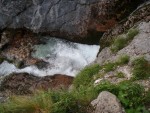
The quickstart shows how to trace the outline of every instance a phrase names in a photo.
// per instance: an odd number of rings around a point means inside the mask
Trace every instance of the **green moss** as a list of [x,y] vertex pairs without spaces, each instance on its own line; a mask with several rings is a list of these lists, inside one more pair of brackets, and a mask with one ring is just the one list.
[[150,63],[145,59],[143,58],[145,57],[141,57],[136,59],[132,62],[133,68],[133,73],[132,71],[133,75],[133,79],[145,79],[150,77]]

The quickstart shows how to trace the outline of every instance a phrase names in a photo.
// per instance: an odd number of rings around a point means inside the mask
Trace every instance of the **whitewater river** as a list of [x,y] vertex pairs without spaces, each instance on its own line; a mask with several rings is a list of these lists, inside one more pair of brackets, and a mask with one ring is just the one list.
[[9,75],[9,74],[14,72],[19,73],[25,72],[38,76],[42,76],[58,74],[63,74],[67,75],[74,76],[82,69],[87,65],[94,61],[98,52],[100,47],[97,45],[88,45],[75,43],[59,39],[46,37],[43,37],[44,41],[45,39],[45,44],[42,44],[34,46],[35,52],[31,55],[36,58],[42,59],[49,64],[48,66],[42,69],[38,69],[37,67],[33,65],[20,69],[16,68],[13,64],[11,64],[6,61],[3,62],[0,66],[0,75]]

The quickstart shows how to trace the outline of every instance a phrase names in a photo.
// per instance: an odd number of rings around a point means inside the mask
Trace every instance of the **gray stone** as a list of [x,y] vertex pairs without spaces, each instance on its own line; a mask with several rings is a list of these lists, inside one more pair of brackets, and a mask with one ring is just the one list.
[[95,107],[95,109],[93,113],[124,113],[124,109],[122,108],[120,103],[116,96],[109,92],[105,91],[101,92],[97,98],[96,100],[95,98],[94,102],[93,100],[91,104]]
[[137,57],[139,57],[144,56],[149,62],[150,60],[150,22],[142,22],[138,25],[137,29],[139,29],[139,32],[137,36],[135,36],[133,40],[125,47],[116,53],[114,54],[112,54],[109,47],[104,48],[99,54],[97,59],[96,59],[95,63],[97,63],[101,65],[109,61],[114,61],[118,60],[119,57],[123,55],[127,55],[130,56],[131,61]]
[[[93,36],[93,32],[98,36],[113,26],[120,20],[136,8],[139,4],[143,2],[143,0],[137,0],[136,3],[133,1],[111,0],[0,0],[0,29],[7,28],[26,28],[38,33],[38,32],[47,33],[53,36],[68,38],[69,40],[82,42],[83,41],[87,41],[87,37],[91,36],[90,33]],[[90,41],[94,42],[95,39],[92,38]],[[128,7],[134,8],[130,11]],[[117,14],[120,14],[120,17],[117,17]],[[123,14],[122,11],[126,11]],[[128,9],[129,10],[124,10],[124,9]]]

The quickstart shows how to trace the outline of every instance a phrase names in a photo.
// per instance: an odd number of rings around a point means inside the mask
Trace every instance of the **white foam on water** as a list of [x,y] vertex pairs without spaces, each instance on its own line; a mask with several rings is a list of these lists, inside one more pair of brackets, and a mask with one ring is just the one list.
[[38,76],[42,76],[58,74],[63,74],[67,75],[74,76],[83,68],[87,65],[91,63],[95,60],[100,47],[96,45],[89,45],[81,44],[70,42],[63,40],[54,38],[46,37],[41,37],[46,39],[45,40],[46,44],[42,44],[34,46],[35,52],[36,53],[32,53],[32,55],[33,57],[41,59],[49,63],[48,67],[47,67],[43,69],[39,69],[35,66],[29,66],[22,69],[19,69],[14,66],[14,65],[7,62],[6,61],[1,64],[0,67],[0,75],[7,75],[14,72],[19,73],[25,72]]

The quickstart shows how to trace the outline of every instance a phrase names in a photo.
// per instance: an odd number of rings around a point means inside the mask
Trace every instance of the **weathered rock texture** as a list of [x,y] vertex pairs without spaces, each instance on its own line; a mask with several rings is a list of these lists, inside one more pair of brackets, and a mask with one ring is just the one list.
[[[125,17],[132,11],[141,3],[145,1],[146,0],[90,0],[1,0],[0,3],[0,29],[9,28],[25,28],[33,30],[34,32],[38,32],[47,33],[53,36],[68,38],[70,40],[74,41],[87,42],[87,38],[89,39],[88,42],[94,42],[93,43],[99,39],[99,36],[96,40],[96,37],[110,28]],[[91,39],[90,41],[90,37],[92,37]]]
[[[128,79],[132,78],[132,67],[131,62],[137,57],[142,57],[144,56],[146,60],[150,61],[150,1],[149,1],[139,7],[125,20],[117,25],[112,29],[107,31],[103,36],[100,41],[101,45],[101,50],[95,62],[101,65],[102,65],[108,62],[113,62],[117,61],[120,57],[121,56],[126,55],[130,57],[130,61],[127,65],[121,66],[119,66],[114,70],[107,73],[101,72],[98,73],[105,76],[101,77],[95,81],[95,84],[99,84],[101,81],[106,80],[111,81],[109,82],[114,83],[116,84],[120,82],[126,80],[130,80]],[[114,52],[111,51],[111,45],[114,39],[120,35],[122,35],[126,37],[127,33],[128,30],[133,27],[139,31],[139,33],[123,48],[114,53]],[[117,75],[118,72],[120,72],[125,76],[120,78]],[[146,84],[150,84],[146,81],[142,83],[145,83],[146,89],[148,85]]]
[[69,76],[63,75],[58,75],[42,77],[38,77],[31,75],[30,75],[26,73],[23,73],[19,74],[13,74],[8,76],[3,79],[5,80],[2,80],[0,88],[0,92],[3,94],[20,94],[18,95],[25,94],[30,94],[36,91],[37,90],[43,90],[54,89],[67,88],[65,89],[69,88],[69,87],[72,83],[73,79],[74,78]]
[[104,33],[104,34],[101,38],[100,40],[101,50],[105,47],[110,45],[113,39],[120,34],[124,33],[125,31],[134,26],[140,22],[143,21],[147,22],[150,21],[150,1],[148,1],[141,5],[133,12],[125,19],[121,22],[115,25],[116,26]]
[[120,103],[116,96],[110,93],[111,92],[104,91],[102,92],[101,92],[97,98],[96,100],[95,98],[94,102],[93,100],[91,104],[95,107],[95,111],[92,113],[124,113],[124,112],[123,108],[122,108]]
[[97,60],[94,62],[101,64],[106,63],[104,62],[115,61],[122,55],[126,55],[130,56],[130,58],[131,60],[136,58],[137,57],[144,56],[149,62],[150,60],[150,21],[148,22],[142,22],[138,25],[137,29],[139,30],[139,34],[136,35],[138,36],[135,36],[133,40],[125,47],[117,52],[118,53],[113,53],[110,49],[110,47],[107,47],[102,50],[99,54]]

